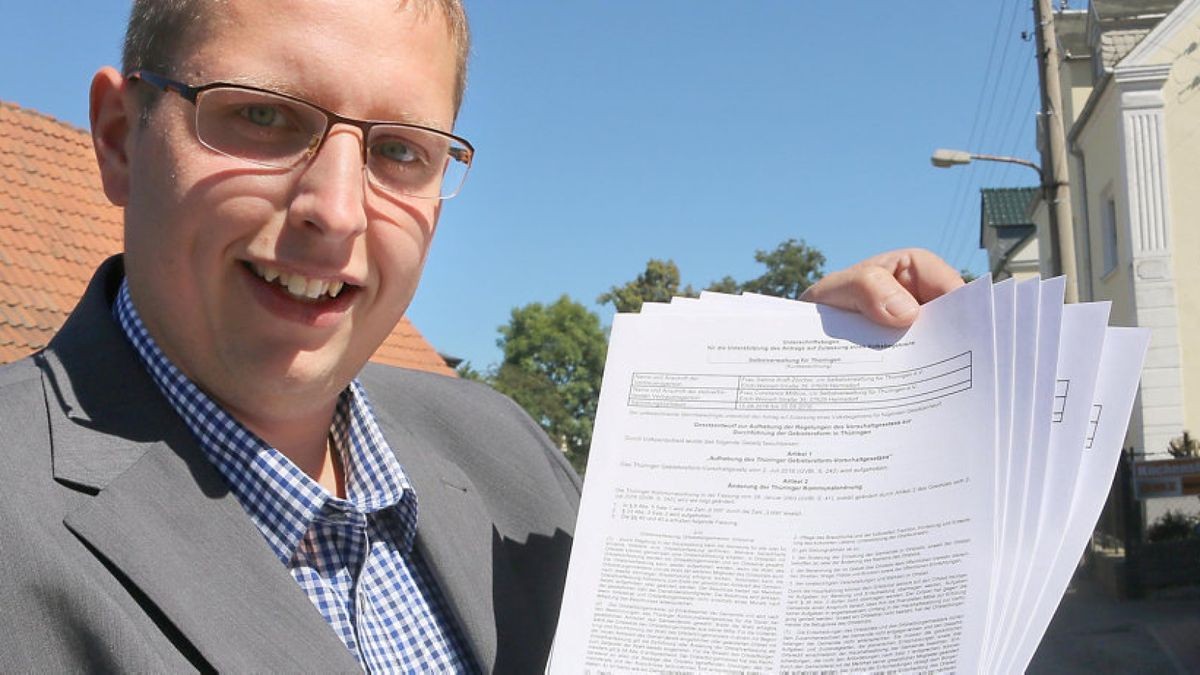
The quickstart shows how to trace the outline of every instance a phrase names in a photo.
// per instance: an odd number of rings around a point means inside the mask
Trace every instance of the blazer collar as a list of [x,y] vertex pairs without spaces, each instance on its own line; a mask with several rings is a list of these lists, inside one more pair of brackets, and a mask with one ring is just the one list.
[[496,613],[494,606],[493,570],[495,562],[493,521],[470,478],[455,464],[444,456],[444,450],[417,434],[386,410],[375,409],[376,420],[418,495],[419,511],[415,547],[425,561],[461,628],[469,648],[485,672],[490,672],[497,655]]
[[[489,478],[482,470],[465,471],[452,459],[463,441],[452,434],[443,434],[430,427],[424,405],[407,405],[401,400],[389,405],[375,407],[376,420],[418,495],[420,507],[415,545],[443,594],[483,672],[531,672],[543,670],[558,607],[546,608],[544,593],[554,593],[554,583],[530,575],[558,573],[557,562],[564,563],[571,536],[560,530],[542,535],[531,533],[519,542],[501,534],[493,504],[484,495],[497,499],[494,486],[475,483]],[[359,376],[369,394],[374,390],[403,389],[415,400],[425,392],[424,378],[434,376],[369,365]],[[371,396],[374,402],[386,397]]]
[[115,257],[106,261],[97,272],[79,304],[47,347],[37,358],[45,384],[53,444],[53,470],[56,479],[94,491],[100,490],[139,459],[151,445],[167,438],[178,441],[183,431],[167,402],[162,398],[118,326],[111,318],[110,304],[123,275],[122,259]]
[[64,524],[144,597],[203,659],[220,671],[289,670],[358,672],[358,664],[267,546],[217,472],[205,458],[186,427],[159,392],[111,316],[111,301],[124,273],[120,256],[107,260],[97,272],[78,307],[39,358],[50,417],[54,478],[94,495],[64,519]]

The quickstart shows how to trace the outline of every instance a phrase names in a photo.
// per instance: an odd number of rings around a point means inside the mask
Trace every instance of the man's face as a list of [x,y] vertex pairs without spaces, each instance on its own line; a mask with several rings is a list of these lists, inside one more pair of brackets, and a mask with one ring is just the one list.
[[[415,290],[437,221],[439,202],[380,192],[364,176],[360,131],[336,125],[310,163],[290,170],[268,169],[210,151],[196,140],[193,105],[175,94],[164,94],[153,106],[148,126],[131,133],[129,144],[129,189],[126,210],[126,268],[133,298],[147,326],[165,352],[185,373],[250,426],[325,411],[402,316]],[[454,117],[455,51],[439,11],[421,12],[395,0],[293,0],[282,5],[251,0],[231,0],[216,7],[209,29],[192,38],[172,76],[191,85],[219,81],[242,83],[295,95],[351,118],[415,122],[450,131]],[[345,284],[338,297],[297,298],[279,282],[263,279],[264,270],[302,279],[311,289],[313,281]]]

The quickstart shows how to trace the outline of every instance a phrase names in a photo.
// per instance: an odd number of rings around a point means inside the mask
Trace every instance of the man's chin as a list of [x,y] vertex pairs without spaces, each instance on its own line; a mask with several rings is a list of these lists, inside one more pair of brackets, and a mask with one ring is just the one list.
[[275,352],[261,358],[246,360],[242,368],[226,370],[231,378],[220,388],[228,392],[227,398],[250,405],[252,409],[269,409],[287,414],[291,411],[323,409],[342,392],[363,366],[367,359],[352,359],[344,354],[320,350],[315,352],[295,351],[290,354]]

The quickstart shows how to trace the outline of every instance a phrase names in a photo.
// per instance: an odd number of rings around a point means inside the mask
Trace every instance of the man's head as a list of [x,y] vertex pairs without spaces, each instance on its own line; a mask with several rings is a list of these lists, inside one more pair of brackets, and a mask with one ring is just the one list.
[[[327,414],[336,396],[402,317],[416,287],[441,208],[438,198],[413,197],[384,190],[364,170],[363,132],[351,123],[333,124],[316,153],[287,168],[268,167],[217,152],[199,141],[196,103],[173,93],[160,93],[147,105],[147,84],[103,68],[94,78],[91,95],[93,136],[107,196],[125,209],[126,274],[138,312],[163,351],[192,379],[259,434],[283,421]],[[136,2],[134,13],[156,14],[169,4],[180,20],[166,16],[133,18],[130,24],[157,24],[155,31],[131,25],[133,49],[127,49],[127,66],[146,65],[188,85],[231,82],[299,98],[346,118],[403,122],[452,131],[460,92],[463,47],[440,4],[386,0],[292,0],[284,7],[260,0]],[[227,122],[249,138],[286,131],[296,123],[291,110],[253,104],[226,108]],[[405,154],[403,148],[373,146],[366,151]],[[161,39],[162,30],[175,33],[175,41]]]
[[[133,0],[122,51],[122,72],[127,73],[139,70],[147,70],[172,75],[178,54],[188,47],[190,41],[204,34],[210,19],[221,15],[223,2],[219,0]],[[462,0],[413,0],[417,10],[424,12],[441,12],[449,30],[451,39],[457,51],[455,106],[456,112],[461,104],[467,82],[467,65],[470,46],[470,32]],[[404,0],[397,0],[398,5],[404,4]]]

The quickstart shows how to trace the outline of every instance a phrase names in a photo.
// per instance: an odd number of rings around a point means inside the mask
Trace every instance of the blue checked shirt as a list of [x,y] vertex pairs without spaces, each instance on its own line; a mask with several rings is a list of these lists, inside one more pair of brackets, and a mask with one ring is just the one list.
[[332,495],[283,455],[237,421],[189,380],[168,360],[144,328],[123,281],[113,313],[160,390],[189,427],[203,452],[221,474],[272,550],[346,646],[367,672],[478,672],[426,566],[413,548],[417,515],[417,496],[378,428],[364,390],[356,380],[340,396],[331,429],[332,446],[342,462],[347,499]]

